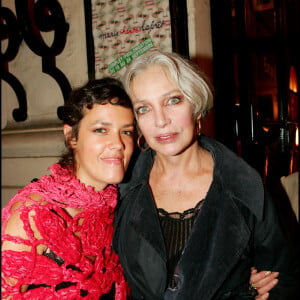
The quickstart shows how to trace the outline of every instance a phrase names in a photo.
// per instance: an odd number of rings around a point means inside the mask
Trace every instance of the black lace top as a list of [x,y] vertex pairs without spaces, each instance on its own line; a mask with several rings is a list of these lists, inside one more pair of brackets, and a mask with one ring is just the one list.
[[199,211],[203,203],[203,200],[200,200],[195,207],[187,210],[182,213],[177,212],[169,213],[161,208],[157,209],[164,238],[167,256],[168,283],[168,288],[174,288],[177,286],[176,281],[176,268],[180,258],[186,242],[191,232],[194,223],[197,217]]

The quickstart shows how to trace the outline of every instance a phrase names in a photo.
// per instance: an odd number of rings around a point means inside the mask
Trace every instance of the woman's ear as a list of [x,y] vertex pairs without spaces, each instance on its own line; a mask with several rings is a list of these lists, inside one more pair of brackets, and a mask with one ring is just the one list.
[[65,123],[63,127],[63,131],[65,138],[66,142],[73,150],[76,146],[76,139],[73,135],[73,130],[71,126],[66,124]]
[[196,122],[197,122],[201,121],[201,117],[202,115],[203,114],[199,113],[196,118]]
[[201,114],[200,112],[195,121],[195,123],[196,135],[199,136],[201,135]]

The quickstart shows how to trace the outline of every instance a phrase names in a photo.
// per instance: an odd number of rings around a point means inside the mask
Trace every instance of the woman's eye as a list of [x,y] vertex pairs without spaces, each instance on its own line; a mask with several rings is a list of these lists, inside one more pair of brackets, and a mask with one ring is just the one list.
[[105,133],[108,131],[104,128],[96,128],[94,131],[97,133]]
[[135,110],[136,114],[140,115],[138,114],[144,114],[150,109],[146,106],[142,106],[140,107],[139,107]]
[[134,134],[133,130],[125,130],[127,131],[123,131],[123,134],[130,136],[133,136]]
[[181,101],[181,97],[173,97],[169,99],[168,98],[167,104],[169,105],[173,105],[179,103]]

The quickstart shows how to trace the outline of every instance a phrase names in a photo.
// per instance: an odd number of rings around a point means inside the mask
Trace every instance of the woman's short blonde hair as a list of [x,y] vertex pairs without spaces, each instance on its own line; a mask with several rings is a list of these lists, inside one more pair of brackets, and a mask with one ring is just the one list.
[[125,74],[124,73],[123,82],[124,86],[128,94],[130,95],[130,88],[131,82],[135,76],[144,71],[149,67],[154,66],[160,66],[167,70],[172,79],[186,98],[193,106],[193,112],[194,120],[201,116],[202,120],[213,106],[213,93],[208,80],[204,74],[197,66],[175,53],[169,53],[156,51],[154,52],[149,52],[139,57],[130,63]]

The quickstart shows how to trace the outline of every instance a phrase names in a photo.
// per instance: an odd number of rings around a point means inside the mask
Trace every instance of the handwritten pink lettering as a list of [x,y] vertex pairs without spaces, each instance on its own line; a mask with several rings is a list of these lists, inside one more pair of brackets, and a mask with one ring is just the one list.
[[125,27],[127,26],[124,26],[122,30],[121,29],[120,34],[127,34],[138,33],[140,31],[138,27],[134,27],[131,29]]
[[144,20],[141,26],[136,26],[132,28],[128,27],[125,24],[124,27],[118,32],[119,31],[104,33],[99,34],[99,38],[102,39],[104,39],[118,36],[119,34],[124,35],[132,34],[137,33],[142,31],[145,32],[146,30],[147,34],[150,34],[152,30],[161,28],[162,26],[167,25],[169,25],[164,21],[156,21],[152,20],[151,23],[149,21],[148,23]]

